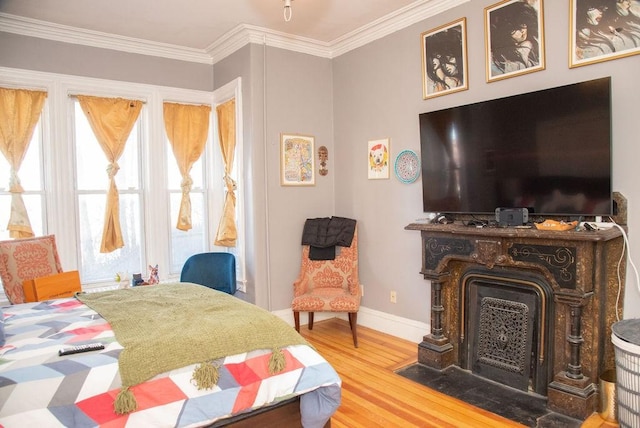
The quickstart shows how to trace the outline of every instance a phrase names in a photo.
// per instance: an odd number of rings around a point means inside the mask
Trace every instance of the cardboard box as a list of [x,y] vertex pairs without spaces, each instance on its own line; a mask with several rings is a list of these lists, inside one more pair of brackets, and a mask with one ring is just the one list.
[[77,271],[69,271],[49,276],[41,277],[30,280],[23,281],[23,287],[25,298],[25,302],[34,302],[73,296],[77,292],[81,291],[79,272]]

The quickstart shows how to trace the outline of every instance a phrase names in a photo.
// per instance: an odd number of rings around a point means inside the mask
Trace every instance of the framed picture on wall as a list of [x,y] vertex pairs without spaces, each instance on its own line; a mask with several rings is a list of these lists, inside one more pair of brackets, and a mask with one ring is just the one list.
[[281,156],[280,162],[281,166],[281,186],[310,186],[315,185],[314,137],[306,135],[281,133],[281,148],[280,152]]
[[508,78],[545,69],[544,19],[543,6],[543,0],[504,0],[485,9],[485,40],[486,74],[487,82]]
[[389,170],[390,142],[389,138],[373,140],[368,141],[368,179],[389,179],[390,175]]
[[571,68],[624,57],[640,53],[640,0],[602,1],[598,2],[591,0],[570,0],[570,59],[569,64]]
[[423,99],[426,99],[468,89],[467,56],[467,45],[466,18],[462,18],[421,34],[422,64]]

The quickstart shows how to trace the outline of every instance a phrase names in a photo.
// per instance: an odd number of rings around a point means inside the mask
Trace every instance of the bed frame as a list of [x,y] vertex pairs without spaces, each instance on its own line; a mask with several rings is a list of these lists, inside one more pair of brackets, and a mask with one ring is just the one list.
[[[301,428],[300,397],[295,397],[288,400],[285,400],[277,404],[253,411],[249,413],[238,415],[215,423],[208,428],[226,427],[235,428],[280,428],[284,426],[289,427]],[[331,419],[324,426],[324,428],[331,428]]]

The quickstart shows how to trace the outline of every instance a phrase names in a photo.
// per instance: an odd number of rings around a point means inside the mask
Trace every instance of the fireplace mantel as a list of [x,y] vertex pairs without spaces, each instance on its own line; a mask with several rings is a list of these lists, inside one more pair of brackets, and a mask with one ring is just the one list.
[[[431,331],[418,346],[418,359],[420,363],[439,369],[461,364],[464,359],[461,348],[464,340],[464,294],[461,283],[466,272],[480,268],[488,272],[503,271],[535,275],[544,279],[552,291],[549,296],[552,309],[547,351],[550,359],[547,382],[548,408],[579,419],[585,419],[598,409],[598,378],[606,370],[615,368],[613,347],[610,340],[611,326],[616,320],[616,302],[618,291],[624,297],[625,263],[621,264],[619,285],[617,266],[623,250],[623,236],[617,228],[595,231],[545,231],[532,228],[479,228],[456,224],[411,223],[404,229],[421,231],[422,241],[422,275],[431,282]],[[622,317],[622,303],[618,315]]]

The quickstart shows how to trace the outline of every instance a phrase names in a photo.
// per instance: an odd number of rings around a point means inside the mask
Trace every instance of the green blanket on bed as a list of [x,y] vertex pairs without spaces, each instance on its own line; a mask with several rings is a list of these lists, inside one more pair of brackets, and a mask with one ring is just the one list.
[[[215,359],[260,349],[274,350],[269,365],[272,373],[282,370],[283,361],[277,361],[281,348],[291,345],[308,344],[295,330],[278,317],[254,305],[227,294],[199,285],[188,283],[173,283],[151,286],[140,286],[132,288],[95,293],[79,293],[76,298],[97,312],[110,323],[117,340],[123,347],[119,357],[119,369],[123,387],[116,401],[116,412],[128,413],[138,407],[129,388],[150,379],[158,374],[193,364],[203,363],[194,373],[194,379],[204,388],[212,387],[217,380],[217,368],[210,363]],[[216,371],[203,374],[201,367]]]

